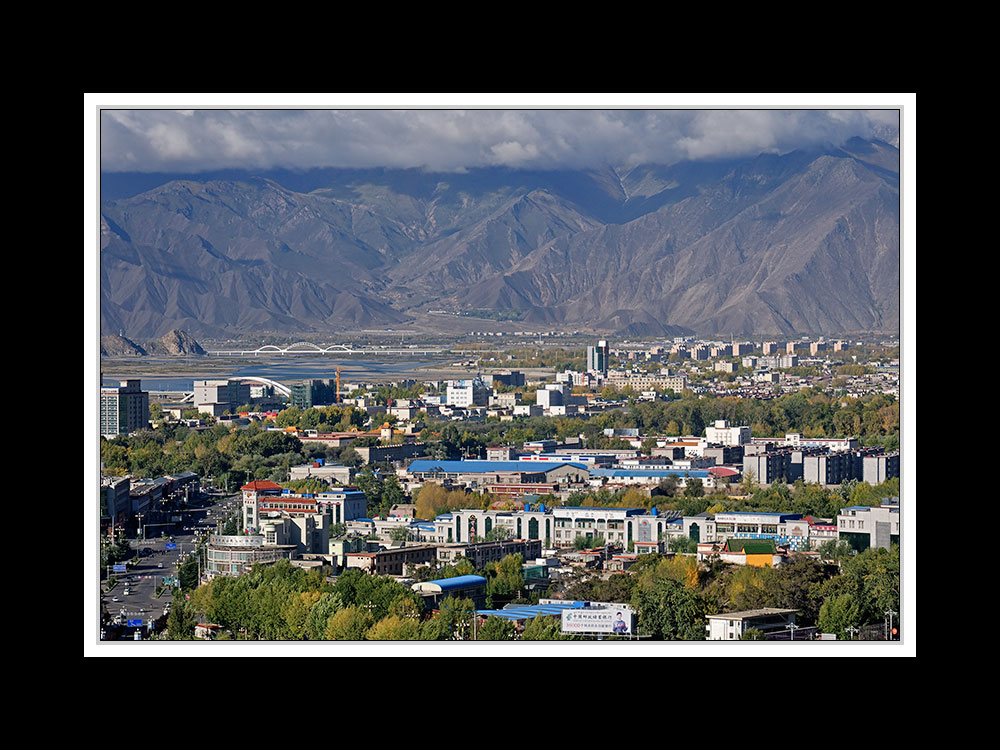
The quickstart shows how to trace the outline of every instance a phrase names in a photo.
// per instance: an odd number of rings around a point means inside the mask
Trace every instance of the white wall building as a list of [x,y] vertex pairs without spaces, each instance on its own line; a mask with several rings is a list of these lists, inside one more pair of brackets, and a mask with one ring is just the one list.
[[713,425],[705,427],[707,443],[735,446],[744,445],[750,443],[751,438],[749,426],[730,426],[728,420],[716,420]]

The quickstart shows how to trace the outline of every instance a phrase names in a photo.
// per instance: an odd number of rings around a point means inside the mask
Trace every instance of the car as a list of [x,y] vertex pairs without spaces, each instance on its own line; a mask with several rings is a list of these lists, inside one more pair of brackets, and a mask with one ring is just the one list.
[[115,602],[120,602],[121,600],[120,598],[116,596],[117,597],[113,597],[112,601]]
[[157,567],[159,568],[163,568],[163,563],[158,563]]

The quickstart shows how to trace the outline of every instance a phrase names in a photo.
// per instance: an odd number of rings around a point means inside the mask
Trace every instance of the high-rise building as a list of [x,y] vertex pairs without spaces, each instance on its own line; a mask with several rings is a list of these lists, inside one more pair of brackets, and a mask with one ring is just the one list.
[[587,349],[587,371],[607,375],[609,363],[609,346],[607,340],[600,340],[596,346],[589,346]]
[[291,405],[303,409],[308,409],[318,405],[326,405],[333,404],[336,400],[336,388],[328,381],[316,380],[293,384],[290,388],[290,395],[289,400]]
[[121,434],[128,434],[147,427],[149,423],[149,393],[141,390],[140,380],[123,380],[118,387],[102,387],[100,395],[100,423],[101,435],[109,438]]

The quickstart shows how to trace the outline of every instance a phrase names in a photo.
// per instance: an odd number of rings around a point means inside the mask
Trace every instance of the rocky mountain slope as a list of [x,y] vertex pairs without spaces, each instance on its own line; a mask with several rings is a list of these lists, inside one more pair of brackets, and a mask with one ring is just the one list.
[[119,334],[112,334],[101,336],[101,356],[116,357],[168,356],[198,356],[206,354],[205,350],[190,336],[185,331],[173,330],[158,339],[149,342],[142,346]]
[[736,160],[576,172],[521,172],[497,169],[445,175],[409,170],[326,170],[311,176],[313,183],[294,191],[269,178],[174,180],[134,196],[101,202],[101,332],[125,330],[132,338],[152,338],[179,327],[203,338],[252,331],[301,332],[401,326],[431,310],[514,310],[526,321],[640,334],[820,334],[862,330],[897,331],[899,326],[899,152],[888,144],[856,140],[836,148]]

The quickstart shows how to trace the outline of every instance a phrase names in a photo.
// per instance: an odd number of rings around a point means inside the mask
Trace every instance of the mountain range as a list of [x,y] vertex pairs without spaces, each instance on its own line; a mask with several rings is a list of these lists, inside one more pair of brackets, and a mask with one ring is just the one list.
[[900,228],[899,151],[887,143],[854,139],[840,146],[738,159],[569,171],[522,171],[498,168],[449,173],[386,169],[184,175],[102,175],[100,262],[101,332],[149,340],[177,328],[203,339],[261,332],[290,334],[406,327],[432,318],[431,311],[495,314],[544,327],[652,336],[703,334],[834,335],[844,332],[898,332],[900,321]]

